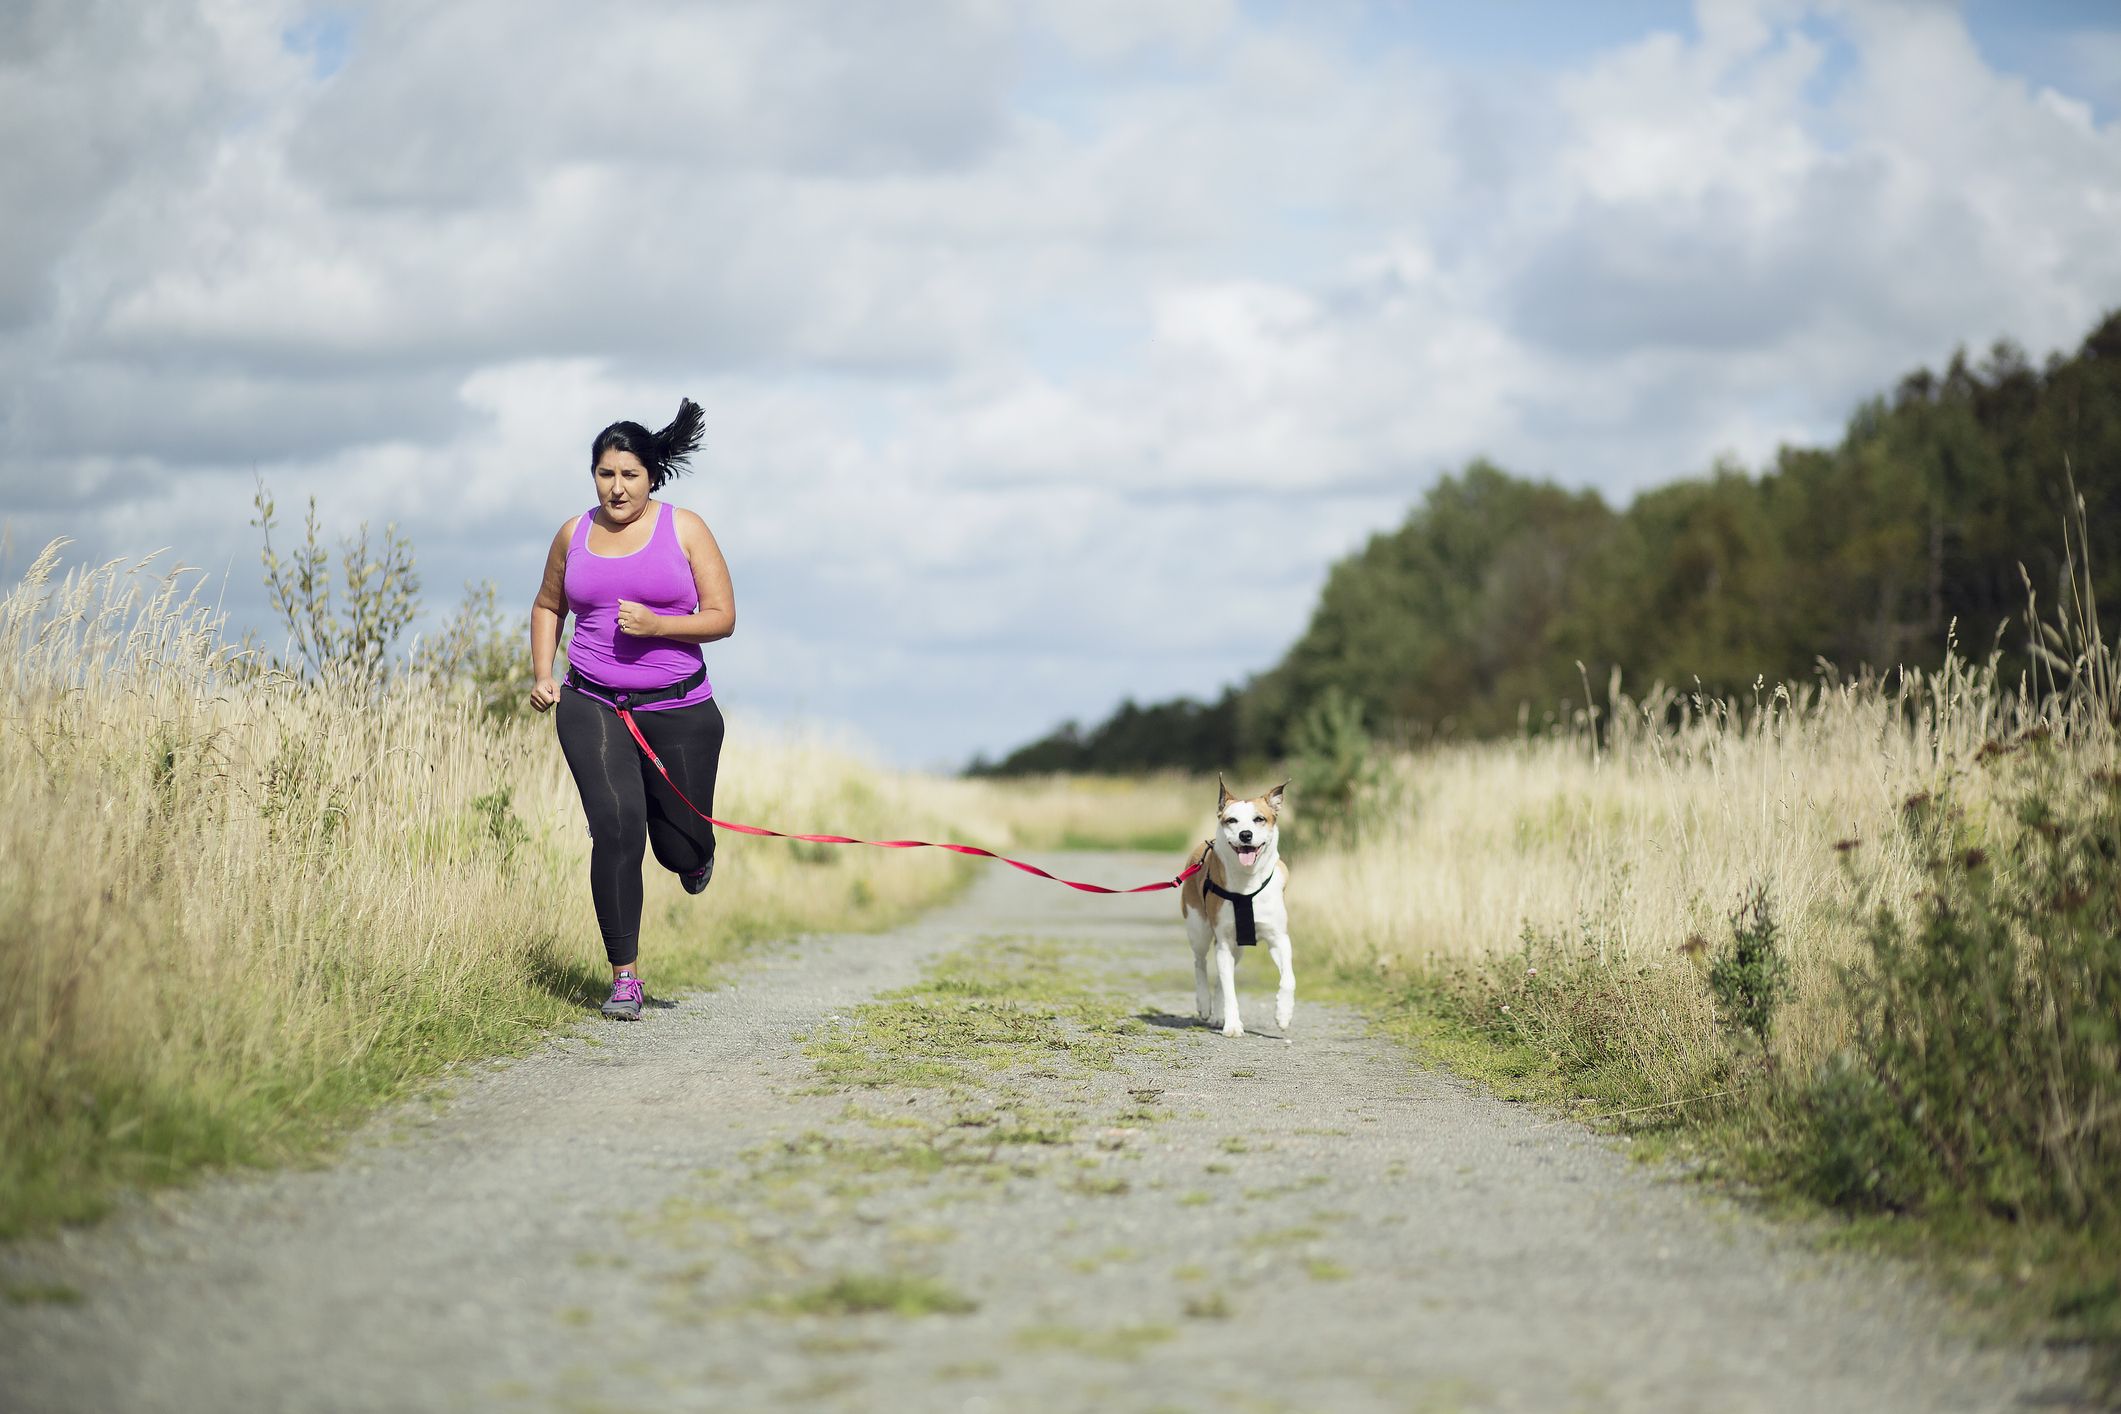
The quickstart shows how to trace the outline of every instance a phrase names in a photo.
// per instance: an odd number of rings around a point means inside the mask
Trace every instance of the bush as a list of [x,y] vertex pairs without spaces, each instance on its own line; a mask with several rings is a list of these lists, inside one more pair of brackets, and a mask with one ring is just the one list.
[[1825,1197],[1891,1207],[1966,1205],[2006,1217],[2112,1220],[2121,1201],[2121,831],[2121,776],[2110,769],[2071,773],[2044,740],[1989,754],[1990,768],[2008,773],[2004,812],[1982,825],[1944,795],[1917,795],[1905,804],[1902,824],[1920,847],[1921,892],[1900,909],[1883,904],[1868,921],[1865,958],[1846,979],[1855,1025],[1851,1051],[1816,1074],[1803,1098],[1815,1139],[1809,1186]]
[[1292,792],[1303,804],[1306,827],[1313,839],[1352,839],[1359,831],[1358,807],[1364,795],[1376,787],[1382,778],[1360,702],[1331,686],[1301,716],[1293,733]]
[[1779,945],[1779,931],[1766,885],[1757,883],[1730,918],[1732,941],[1711,964],[1707,980],[1725,1023],[1753,1035],[1765,1062],[1771,1067],[1773,1058],[1768,1046],[1776,1011],[1790,993],[1787,958]]
[[293,658],[288,665],[312,677],[343,676],[371,689],[379,686],[389,674],[389,652],[418,611],[419,584],[411,546],[394,524],[386,526],[381,547],[373,547],[367,522],[340,546],[343,601],[335,604],[329,555],[322,545],[315,497],[309,498],[303,543],[284,561],[272,545],[276,506],[261,480],[254,497],[265,581],[273,606],[287,630]]
[[[463,601],[435,635],[419,643],[413,656],[414,668],[444,687],[467,686],[487,715],[501,718],[530,715],[529,693],[533,680],[525,614],[507,614],[500,605],[498,587],[489,580],[466,585]],[[556,655],[555,676],[565,677],[564,651]]]

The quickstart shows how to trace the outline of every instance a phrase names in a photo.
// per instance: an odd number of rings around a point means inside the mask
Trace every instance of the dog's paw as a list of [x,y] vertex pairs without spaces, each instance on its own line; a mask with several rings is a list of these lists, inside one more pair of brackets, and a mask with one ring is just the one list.
[[1288,1008],[1278,1008],[1276,1012],[1277,1027],[1284,1031],[1288,1029],[1293,1018],[1293,1007]]
[[1221,1034],[1226,1038],[1238,1038],[1244,1034],[1243,1026],[1237,1018],[1232,1017],[1221,1028]]

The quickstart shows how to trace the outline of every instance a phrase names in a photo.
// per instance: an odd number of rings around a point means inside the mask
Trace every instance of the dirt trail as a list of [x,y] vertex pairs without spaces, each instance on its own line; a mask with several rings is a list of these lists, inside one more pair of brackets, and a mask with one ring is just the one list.
[[[1234,1042],[1190,1025],[1191,961],[1169,896],[1089,898],[995,867],[958,903],[890,936],[813,939],[755,962],[732,984],[465,1078],[451,1098],[386,1115],[329,1168],[221,1181],[135,1208],[94,1230],[0,1251],[0,1405],[19,1410],[1719,1410],[1986,1410],[2061,1402],[2070,1371],[2036,1353],[1978,1348],[1936,1302],[1877,1266],[1823,1257],[1799,1240],[1629,1163],[1620,1147],[1423,1072],[1347,1013],[1303,1001],[1301,927],[1294,1042],[1257,1032]],[[1162,859],[1069,856],[1070,876],[1131,882],[1160,872]],[[1270,968],[1250,958],[1239,974],[1247,1024],[1271,1030]]]

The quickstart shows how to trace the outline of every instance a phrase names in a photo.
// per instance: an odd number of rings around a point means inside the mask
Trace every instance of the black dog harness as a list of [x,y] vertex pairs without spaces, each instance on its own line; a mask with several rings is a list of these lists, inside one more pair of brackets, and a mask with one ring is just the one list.
[[1242,894],[1233,893],[1219,886],[1204,874],[1201,881],[1208,892],[1234,904],[1237,942],[1240,947],[1256,945],[1256,929],[1253,899],[1274,881],[1271,871],[1268,879],[1250,893]]

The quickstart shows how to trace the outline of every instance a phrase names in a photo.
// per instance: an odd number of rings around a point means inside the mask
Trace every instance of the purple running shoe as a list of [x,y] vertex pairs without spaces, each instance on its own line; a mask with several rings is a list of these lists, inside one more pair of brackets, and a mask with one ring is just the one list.
[[643,1010],[644,992],[641,982],[630,974],[623,974],[615,979],[611,997],[601,1007],[602,1014],[609,1018],[636,1021],[640,1019]]
[[680,874],[681,882],[687,893],[695,895],[702,893],[708,885],[714,871],[714,858],[711,853],[699,870]]

